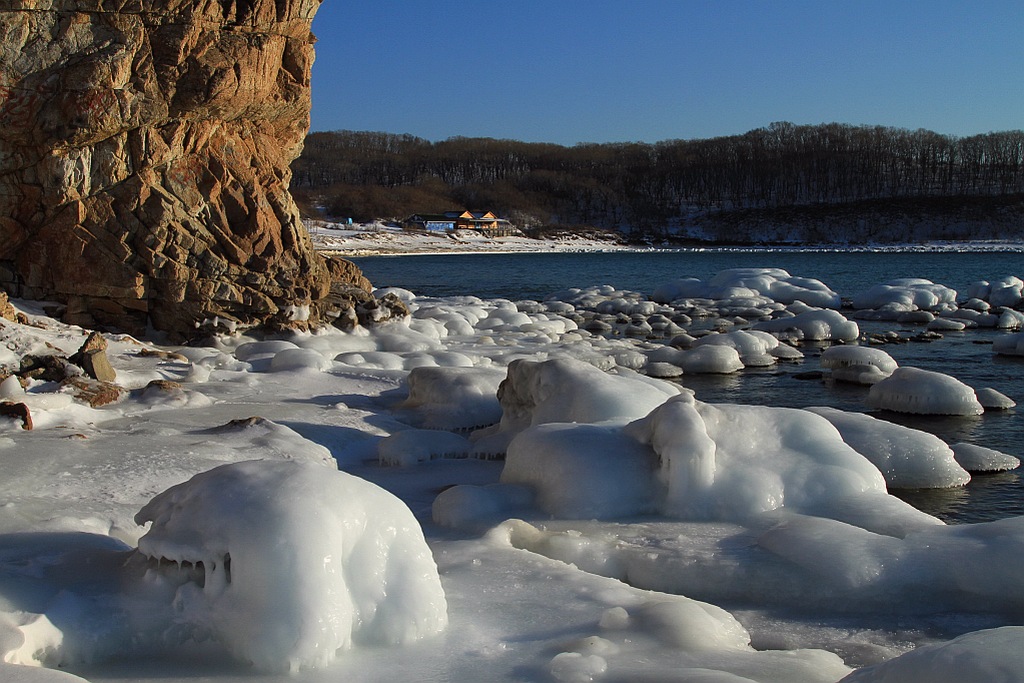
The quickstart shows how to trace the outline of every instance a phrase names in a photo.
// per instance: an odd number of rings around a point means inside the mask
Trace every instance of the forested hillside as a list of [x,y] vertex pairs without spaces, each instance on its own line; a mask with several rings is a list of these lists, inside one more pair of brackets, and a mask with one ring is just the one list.
[[320,205],[332,216],[367,220],[459,208],[492,210],[529,230],[588,226],[622,231],[634,238],[668,237],[737,242],[886,242],[931,239],[1014,239],[1024,236],[1024,130],[961,137],[946,136],[929,131],[839,124],[797,125],[782,122],[740,135],[702,140],[672,140],[655,143],[582,144],[571,146],[479,138],[453,138],[435,143],[409,135],[345,131],[309,134],[302,155],[293,165],[292,191],[309,206]]

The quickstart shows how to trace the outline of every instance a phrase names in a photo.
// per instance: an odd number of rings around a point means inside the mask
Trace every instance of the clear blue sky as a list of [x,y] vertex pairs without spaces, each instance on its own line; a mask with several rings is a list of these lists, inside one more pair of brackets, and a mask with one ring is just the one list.
[[313,24],[318,40],[313,76],[312,130],[364,130],[407,133],[434,140],[460,135],[561,143],[694,139],[741,133],[773,122],[875,124],[963,135],[1024,128],[1024,0],[453,0],[324,0]]

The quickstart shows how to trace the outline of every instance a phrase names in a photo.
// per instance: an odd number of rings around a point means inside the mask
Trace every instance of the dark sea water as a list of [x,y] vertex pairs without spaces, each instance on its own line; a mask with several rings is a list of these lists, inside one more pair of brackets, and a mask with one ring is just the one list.
[[[460,254],[353,258],[376,287],[395,286],[408,289],[421,296],[475,295],[483,298],[542,299],[563,289],[607,284],[649,295],[657,286],[681,277],[708,278],[723,269],[742,267],[773,267],[785,269],[792,275],[819,279],[847,299],[876,284],[903,277],[923,277],[965,293],[970,283],[1013,275],[1024,278],[1024,254],[1003,252],[927,252],[713,251],[608,253]],[[949,374],[976,388],[992,387],[1022,404],[1017,409],[969,418],[941,417],[910,417],[882,412],[876,416],[936,434],[949,443],[971,442],[1024,458],[1024,359],[997,357],[991,351],[992,340],[1008,332],[978,329],[946,334],[939,340],[885,345],[884,349],[903,366],[913,366]],[[798,374],[819,369],[820,347],[803,347],[806,358],[802,363],[750,370],[727,376],[684,376],[681,381],[705,401],[800,407],[823,405],[863,412],[867,388],[797,378]],[[904,491],[897,494],[924,510],[952,523],[985,521],[1024,514],[1024,485],[1020,469],[1006,473],[975,476],[967,487],[937,491]],[[863,332],[900,331],[909,336],[921,329],[890,323],[858,322]]]

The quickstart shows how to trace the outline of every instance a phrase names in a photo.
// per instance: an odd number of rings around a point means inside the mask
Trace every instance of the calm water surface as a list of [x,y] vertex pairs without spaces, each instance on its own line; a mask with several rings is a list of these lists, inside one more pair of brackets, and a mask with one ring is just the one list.
[[[778,267],[793,275],[819,279],[846,299],[876,284],[903,277],[922,277],[965,293],[969,284],[979,280],[993,280],[1009,275],[1024,277],[1024,254],[985,252],[961,253],[914,253],[758,251],[706,251],[702,252],[645,252],[554,254],[460,254],[353,258],[376,287],[401,286],[421,296],[477,295],[484,298],[541,299],[566,288],[605,284],[649,294],[658,286],[681,277],[707,278],[724,269],[742,267]],[[748,370],[729,376],[684,376],[682,383],[694,390],[700,400],[795,407],[822,405],[863,412],[867,388],[797,379],[796,374],[819,369],[820,348],[804,347],[806,359],[798,364]],[[990,350],[992,340],[1006,332],[970,329],[930,343],[912,342],[884,347],[900,364],[948,373],[976,388],[993,387],[1024,405],[1024,360],[995,357]],[[898,494],[918,507],[949,522],[977,522],[1024,514],[1024,483],[1018,470],[1008,473],[975,476],[967,487],[937,491],[905,491]],[[1020,457],[1024,456],[1024,411],[1024,407],[974,418],[910,417],[880,412],[880,417],[935,434],[949,443],[972,442]],[[863,331],[920,331],[892,323],[859,323]]]

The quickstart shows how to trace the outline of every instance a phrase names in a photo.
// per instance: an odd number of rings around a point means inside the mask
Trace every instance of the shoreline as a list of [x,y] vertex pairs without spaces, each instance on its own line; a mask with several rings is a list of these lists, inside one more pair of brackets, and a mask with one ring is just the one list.
[[552,239],[537,239],[521,236],[489,238],[463,231],[456,235],[419,234],[389,229],[341,229],[312,225],[306,225],[316,251],[348,258],[378,257],[382,256],[516,254],[559,253],[776,253],[841,253],[845,252],[900,253],[1024,253],[1024,243],[1003,240],[958,242],[933,241],[922,244],[878,244],[860,245],[838,244],[790,245],[704,245],[700,246],[656,245],[630,245],[582,237],[568,237]]

